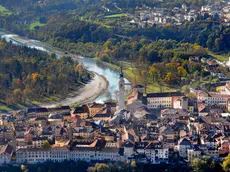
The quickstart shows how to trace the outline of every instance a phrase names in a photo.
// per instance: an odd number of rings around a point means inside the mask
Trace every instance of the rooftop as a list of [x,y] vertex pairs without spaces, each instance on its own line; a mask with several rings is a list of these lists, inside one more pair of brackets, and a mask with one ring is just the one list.
[[180,92],[166,92],[162,93],[153,93],[147,94],[147,98],[158,97],[167,97],[180,96],[184,96],[184,94]]

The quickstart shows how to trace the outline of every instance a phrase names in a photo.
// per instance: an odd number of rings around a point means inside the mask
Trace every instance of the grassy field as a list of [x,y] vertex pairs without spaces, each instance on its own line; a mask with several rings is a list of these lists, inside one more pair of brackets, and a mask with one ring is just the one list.
[[38,27],[36,26],[41,27],[46,25],[39,22],[34,22],[30,24],[30,30],[35,30],[35,27]]
[[148,84],[147,87],[147,93],[159,92],[163,91],[161,92],[172,92],[179,91],[173,88],[171,88],[167,86],[161,86],[157,83],[150,83],[152,84]]
[[5,112],[13,110],[14,109],[12,109],[5,105],[1,104],[0,105],[0,112]]
[[0,6],[0,16],[12,15],[10,14],[12,14],[11,11],[10,11],[1,5]]
[[[166,92],[170,92],[177,91],[176,89],[172,88],[171,88],[168,86],[161,86],[157,83],[149,83],[147,86],[147,93],[158,92],[162,92],[160,91]],[[124,69],[125,74],[129,76],[128,77],[129,80],[132,79],[131,83],[132,82],[137,81],[135,82],[141,83],[141,79],[137,77],[138,75],[137,76],[137,71],[130,69]]]
[[207,53],[216,59],[220,61],[228,61],[229,60],[229,56],[225,55],[218,55],[211,52],[209,52]]
[[108,29],[110,29],[114,27],[112,26],[111,26],[105,22],[103,22],[96,20],[89,20],[82,17],[81,16],[81,21],[84,21],[89,23],[94,24],[100,25],[106,27]]
[[117,18],[126,17],[128,15],[124,13],[120,13],[122,14],[116,14],[105,16],[105,18]]
[[[123,71],[125,75],[125,76],[129,81],[133,83],[136,82],[142,84],[141,78],[138,77],[138,71],[136,69],[132,69],[131,66],[132,65],[128,62],[120,61],[123,67]],[[164,85],[165,86],[161,86],[157,83],[149,83],[147,86],[147,93],[158,92],[171,92],[178,91],[178,90],[174,88],[169,88],[171,87]],[[102,62],[106,65],[114,69],[119,70],[120,70],[120,67],[116,65],[104,62]],[[94,58],[95,60],[99,60],[98,58]]]

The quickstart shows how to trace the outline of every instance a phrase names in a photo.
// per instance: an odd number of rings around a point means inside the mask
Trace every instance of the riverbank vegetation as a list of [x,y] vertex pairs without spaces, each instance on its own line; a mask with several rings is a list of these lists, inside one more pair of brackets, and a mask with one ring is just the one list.
[[207,156],[203,156],[201,159],[195,158],[189,166],[182,163],[178,161],[171,164],[167,164],[163,163],[159,164],[141,164],[134,161],[118,162],[112,162],[114,163],[108,162],[94,162],[88,163],[84,161],[80,161],[74,162],[76,161],[53,162],[48,162],[30,165],[28,164],[22,165],[18,167],[12,166],[4,166],[0,167],[0,171],[7,171],[30,172],[35,171],[44,172],[51,171],[49,172],[75,171],[78,169],[77,171],[86,172],[150,172],[154,170],[159,171],[163,171],[180,172],[184,171],[195,172],[204,172],[208,171],[213,172],[217,171],[221,172],[225,172],[229,171],[229,167],[230,161],[228,156],[221,165],[216,162]]
[[11,12],[7,9],[1,5],[0,6],[0,16],[11,15]]
[[73,61],[70,57],[64,57],[57,59],[54,54],[50,55],[44,52],[39,51],[35,49],[31,49],[26,47],[18,46],[1,40],[0,43],[0,98],[1,96],[0,105],[0,109],[2,105],[2,110],[8,110],[3,106],[7,104],[7,107],[19,106],[24,104],[31,103],[35,100],[42,101],[54,97],[56,98],[66,94],[73,89],[77,89],[81,85],[87,83],[91,77],[90,73],[81,65],[77,61]]

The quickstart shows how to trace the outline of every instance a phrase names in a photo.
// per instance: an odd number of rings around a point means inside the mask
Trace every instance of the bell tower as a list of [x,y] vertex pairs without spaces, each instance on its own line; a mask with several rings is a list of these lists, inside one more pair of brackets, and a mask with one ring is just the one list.
[[125,84],[124,75],[122,70],[122,66],[120,72],[119,88],[119,93],[118,104],[118,106],[119,104],[118,109],[121,110],[125,108]]

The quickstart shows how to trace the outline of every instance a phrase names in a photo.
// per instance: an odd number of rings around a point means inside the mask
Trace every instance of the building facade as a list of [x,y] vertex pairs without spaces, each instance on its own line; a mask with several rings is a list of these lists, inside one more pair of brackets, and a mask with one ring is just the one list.
[[184,99],[184,94],[180,92],[167,92],[165,93],[155,93],[147,94],[147,107],[150,109],[155,109],[170,108],[174,108],[175,105],[175,108],[185,108],[189,105],[185,105],[188,103],[187,100]]

